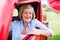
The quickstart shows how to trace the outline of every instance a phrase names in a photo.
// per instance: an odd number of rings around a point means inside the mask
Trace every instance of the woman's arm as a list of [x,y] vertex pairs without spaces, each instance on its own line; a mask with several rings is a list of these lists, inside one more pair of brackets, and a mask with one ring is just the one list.
[[47,37],[50,37],[51,35],[49,31],[47,30],[42,30],[34,28],[32,28],[29,32],[28,34],[32,34],[39,35],[43,35]]
[[[42,30],[44,30],[43,33],[43,34],[46,33],[44,34],[50,34],[51,37],[53,35],[53,31],[46,26],[38,20],[36,20],[36,27],[38,27]],[[46,36],[47,36],[48,35],[46,35]]]
[[48,37],[53,35],[53,34],[52,30],[51,30],[39,21],[37,19],[33,22],[35,22],[35,27],[39,27],[41,29],[32,28],[29,32],[29,33],[34,34],[41,35],[39,34],[44,35]]

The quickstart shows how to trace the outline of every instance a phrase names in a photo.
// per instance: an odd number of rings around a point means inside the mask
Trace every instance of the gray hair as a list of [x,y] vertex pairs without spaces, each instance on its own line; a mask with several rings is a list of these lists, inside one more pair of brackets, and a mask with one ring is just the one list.
[[29,8],[32,10],[32,19],[35,19],[35,14],[34,9],[31,5],[27,4],[24,5],[23,4],[19,10],[19,19],[22,19],[22,14],[24,11],[24,9]]

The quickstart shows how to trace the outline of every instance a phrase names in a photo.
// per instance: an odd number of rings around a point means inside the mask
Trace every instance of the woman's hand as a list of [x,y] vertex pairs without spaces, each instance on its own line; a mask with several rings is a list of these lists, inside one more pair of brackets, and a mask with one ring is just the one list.
[[34,28],[33,28],[27,33],[30,34],[41,35],[43,35],[47,37],[51,36],[50,32],[47,30],[42,30]]

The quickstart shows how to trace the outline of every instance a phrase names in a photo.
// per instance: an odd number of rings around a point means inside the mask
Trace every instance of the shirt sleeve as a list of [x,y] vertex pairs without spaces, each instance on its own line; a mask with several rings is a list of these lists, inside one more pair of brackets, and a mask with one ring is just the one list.
[[35,20],[36,24],[35,23],[36,27],[38,27],[42,30],[46,30],[50,32],[52,36],[54,34],[53,31],[46,26],[38,20],[37,19]]

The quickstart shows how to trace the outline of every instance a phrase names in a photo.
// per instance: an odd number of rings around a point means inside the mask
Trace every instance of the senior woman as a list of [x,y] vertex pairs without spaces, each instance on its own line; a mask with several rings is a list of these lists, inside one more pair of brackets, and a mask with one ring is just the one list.
[[[23,40],[21,39],[25,36],[23,35],[29,34],[33,34],[40,35],[40,34],[44,35],[48,37],[53,35],[53,32],[43,24],[39,21],[40,20],[35,19],[35,14],[34,9],[31,5],[27,4],[26,5],[22,5],[20,9],[19,10],[19,18],[20,20],[19,21],[15,20],[11,23],[10,30],[11,32],[12,30],[12,40]],[[36,29],[36,27],[39,27],[41,29]],[[20,37],[23,36],[22,38]]]

